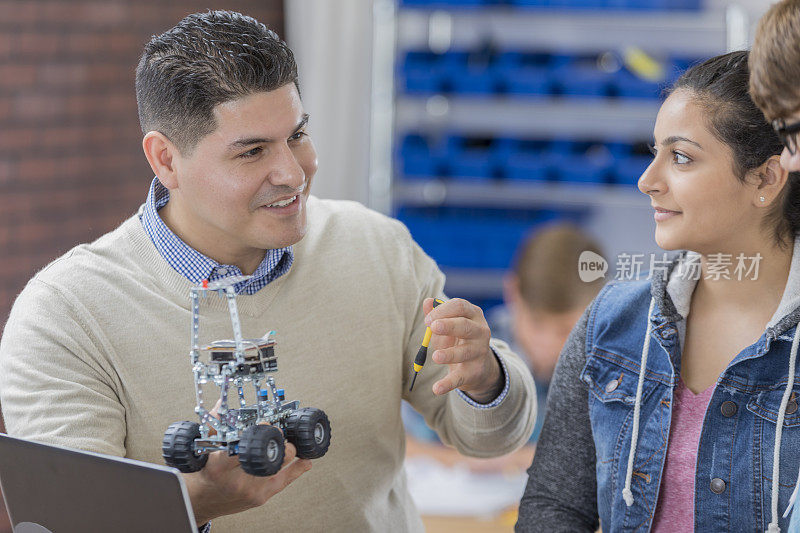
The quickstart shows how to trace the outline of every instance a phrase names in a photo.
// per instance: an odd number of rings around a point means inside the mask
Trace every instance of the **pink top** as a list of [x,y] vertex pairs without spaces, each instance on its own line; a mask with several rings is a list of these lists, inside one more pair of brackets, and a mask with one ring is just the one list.
[[715,387],[711,386],[699,394],[694,394],[680,379],[673,396],[672,421],[661,486],[651,531],[655,533],[681,533],[693,531],[694,517],[694,486],[698,446],[706,409]]

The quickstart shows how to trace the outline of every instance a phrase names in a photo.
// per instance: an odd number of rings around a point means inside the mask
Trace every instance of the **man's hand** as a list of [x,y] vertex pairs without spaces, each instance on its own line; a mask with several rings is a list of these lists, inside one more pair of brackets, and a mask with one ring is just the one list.
[[[284,462],[281,470],[272,476],[260,477],[249,475],[242,470],[237,456],[228,456],[227,452],[219,451],[211,453],[204,468],[198,472],[183,475],[195,515],[197,525],[201,526],[216,517],[237,513],[261,505],[311,468],[311,461],[306,459],[296,459],[296,448],[290,443],[286,441]],[[219,401],[211,413],[215,416]]]
[[502,372],[498,361],[489,345],[490,329],[480,308],[462,299],[451,299],[433,309],[433,298],[427,298],[423,304],[423,310],[426,315],[425,324],[431,327],[433,335],[429,346],[433,349],[432,359],[435,363],[448,365],[448,375],[433,385],[433,392],[438,395],[443,395],[457,388],[479,403],[488,403],[495,399],[502,390],[504,384]]

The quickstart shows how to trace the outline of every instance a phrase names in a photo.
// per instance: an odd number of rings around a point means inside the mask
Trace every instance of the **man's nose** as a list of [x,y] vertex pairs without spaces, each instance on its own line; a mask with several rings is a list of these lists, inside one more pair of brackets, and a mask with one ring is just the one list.
[[795,150],[795,154],[791,154],[788,148],[784,147],[783,151],[781,155],[781,164],[787,171],[794,172],[800,171],[800,150]]
[[294,153],[288,146],[283,144],[276,155],[272,168],[270,169],[268,178],[271,184],[276,185],[283,185],[298,189],[302,186],[305,181],[305,174]]

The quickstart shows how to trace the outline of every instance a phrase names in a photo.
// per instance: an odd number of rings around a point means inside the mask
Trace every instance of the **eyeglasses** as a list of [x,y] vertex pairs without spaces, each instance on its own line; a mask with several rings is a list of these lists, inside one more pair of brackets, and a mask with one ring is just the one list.
[[783,119],[777,119],[772,122],[773,127],[783,144],[788,150],[791,155],[796,155],[798,148],[798,141],[797,134],[800,133],[800,121],[787,125]]

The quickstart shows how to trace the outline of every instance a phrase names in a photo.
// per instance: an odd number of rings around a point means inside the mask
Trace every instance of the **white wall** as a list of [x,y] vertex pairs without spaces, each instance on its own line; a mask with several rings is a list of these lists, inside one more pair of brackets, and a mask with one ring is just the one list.
[[319,157],[319,169],[312,188],[312,193],[323,198],[355,200],[366,204],[368,199],[370,100],[371,93],[370,70],[372,43],[372,0],[285,0],[286,38],[296,57],[304,106],[311,116],[310,129]]

